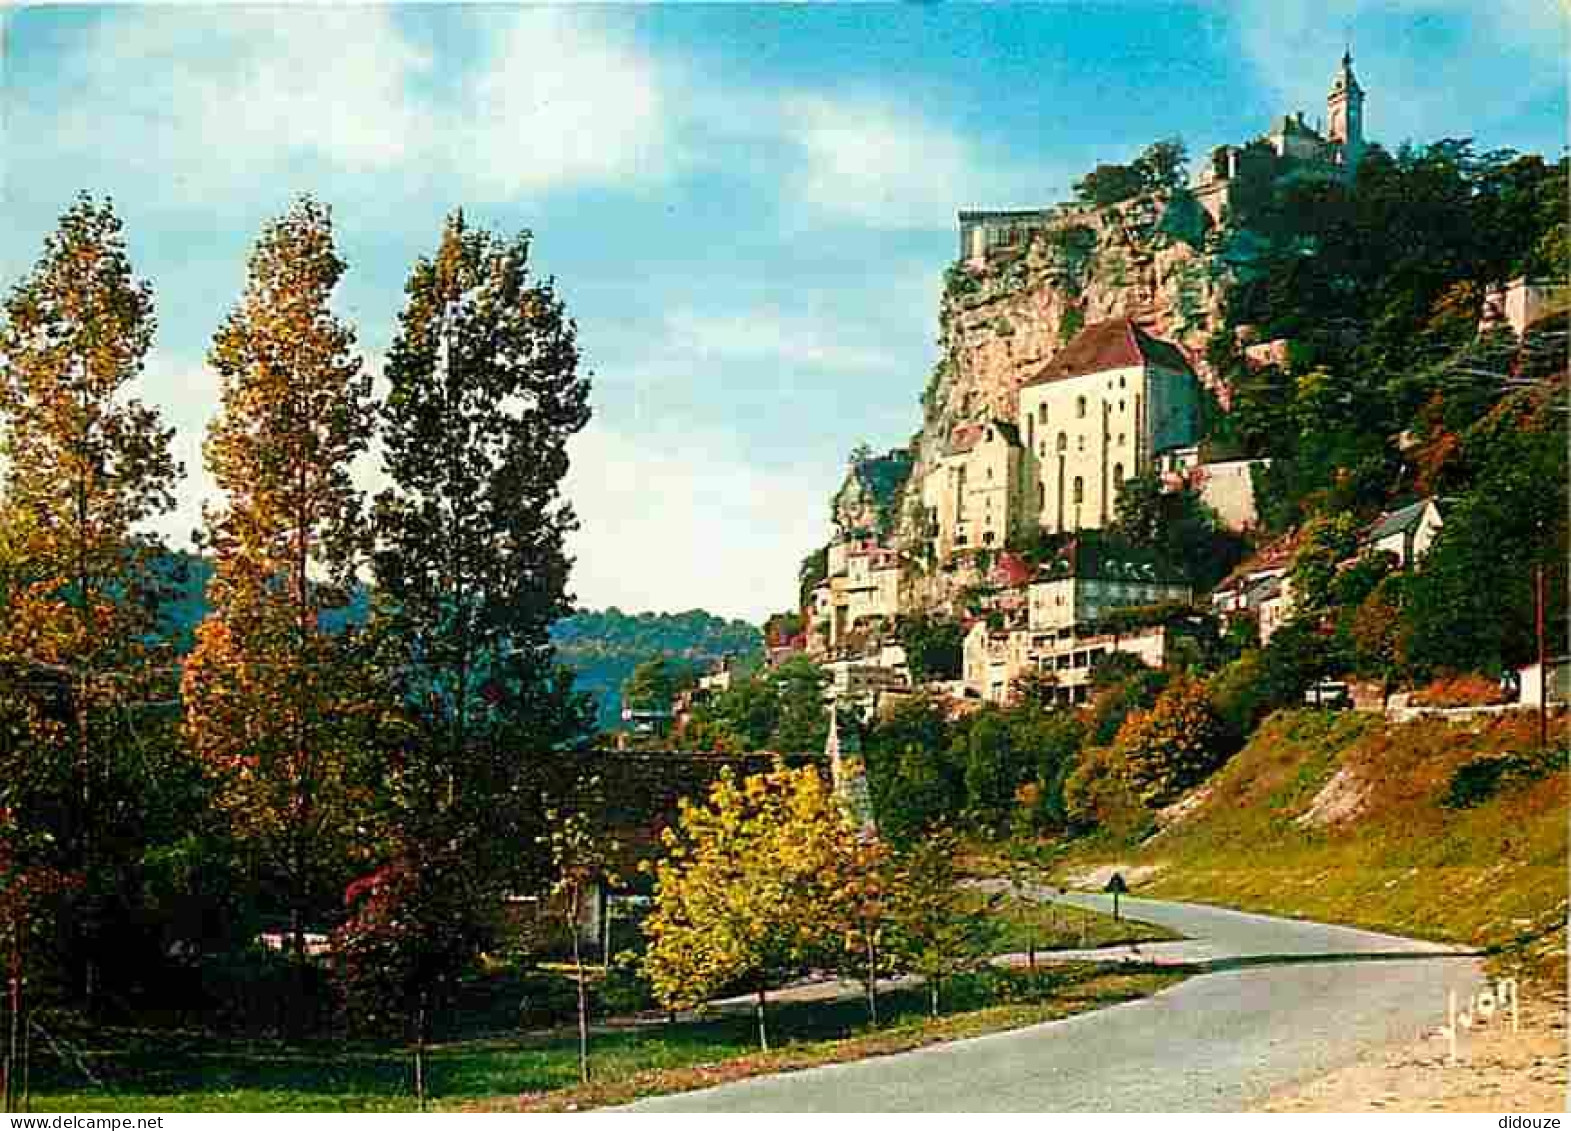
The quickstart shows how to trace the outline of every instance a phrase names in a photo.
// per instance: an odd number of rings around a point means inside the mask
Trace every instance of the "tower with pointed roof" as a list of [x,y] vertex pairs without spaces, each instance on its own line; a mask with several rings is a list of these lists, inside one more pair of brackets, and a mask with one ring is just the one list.
[[830,727],[826,743],[826,755],[830,765],[833,791],[845,809],[846,815],[861,836],[869,839],[877,836],[877,826],[872,807],[865,763],[862,756],[859,732],[854,722],[842,723],[839,707],[830,707]]
[[1364,151],[1363,114],[1364,93],[1354,73],[1351,49],[1344,52],[1340,65],[1334,75],[1327,99],[1327,140],[1336,147],[1336,160],[1351,173],[1356,167]]

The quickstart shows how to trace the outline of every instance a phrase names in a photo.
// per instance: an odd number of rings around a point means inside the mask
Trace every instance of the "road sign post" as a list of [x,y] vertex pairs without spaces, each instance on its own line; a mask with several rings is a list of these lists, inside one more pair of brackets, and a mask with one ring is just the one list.
[[1104,890],[1113,895],[1113,915],[1115,922],[1120,920],[1119,897],[1128,891],[1127,884],[1120,873],[1114,873],[1108,882]]

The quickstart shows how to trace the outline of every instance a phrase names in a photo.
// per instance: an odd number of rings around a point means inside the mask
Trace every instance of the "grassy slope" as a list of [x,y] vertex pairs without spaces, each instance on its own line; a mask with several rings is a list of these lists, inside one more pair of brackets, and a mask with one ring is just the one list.
[[1084,908],[1005,897],[995,910],[999,933],[991,948],[998,953],[1022,953],[1033,947],[1045,955],[1055,950],[1108,947],[1126,944],[1176,940],[1184,937],[1167,928],[1126,918],[1116,920],[1109,914]]
[[[1458,809],[1443,805],[1458,767],[1477,759],[1529,751],[1535,745],[1535,719],[1525,714],[1454,723],[1430,720],[1393,727],[1376,715],[1303,711],[1275,715],[1200,792],[1190,813],[1134,849],[1091,843],[1072,851],[1069,868],[1108,861],[1162,865],[1140,894],[1211,902],[1482,946],[1499,945],[1565,919],[1567,892],[1567,774],[1565,765],[1534,780],[1507,781],[1481,805]],[[1298,821],[1339,773],[1322,801],[1339,800],[1346,812],[1323,822]]]

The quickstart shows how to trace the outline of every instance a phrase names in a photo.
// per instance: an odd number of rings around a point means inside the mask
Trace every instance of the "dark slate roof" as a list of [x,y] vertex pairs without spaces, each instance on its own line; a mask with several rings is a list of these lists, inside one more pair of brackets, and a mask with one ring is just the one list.
[[1039,371],[1024,384],[1032,385],[1100,372],[1143,365],[1154,365],[1180,372],[1193,372],[1189,362],[1176,346],[1153,337],[1128,318],[1101,322],[1085,327]]
[[1153,554],[1083,533],[1067,544],[1054,559],[1044,564],[1039,571],[1038,579],[1046,581],[1068,578],[1132,581],[1150,584],[1188,584],[1183,578],[1167,573]]
[[1282,115],[1273,119],[1269,133],[1273,135],[1278,134],[1297,134],[1310,137],[1318,138],[1322,136],[1296,115]]
[[1375,541],[1398,534],[1404,534],[1416,529],[1420,523],[1422,516],[1430,503],[1434,503],[1443,516],[1445,507],[1449,500],[1436,497],[1423,499],[1394,511],[1383,514],[1370,529],[1367,538],[1371,541]]

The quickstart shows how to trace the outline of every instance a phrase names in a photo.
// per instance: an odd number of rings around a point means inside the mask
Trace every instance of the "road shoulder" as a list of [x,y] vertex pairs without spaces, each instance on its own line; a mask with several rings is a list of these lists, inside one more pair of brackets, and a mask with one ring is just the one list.
[[1349,1112],[1382,1111],[1480,1113],[1531,1113],[1567,1111],[1568,1050],[1567,1045],[1567,999],[1564,989],[1544,987],[1537,995],[1530,984],[1523,987],[1520,1031],[1513,1033],[1501,1014],[1489,1026],[1461,1036],[1457,1063],[1448,1063],[1448,1044],[1437,1026],[1415,1041],[1393,1044],[1351,1066],[1274,1093],[1259,1110],[1270,1112]]

